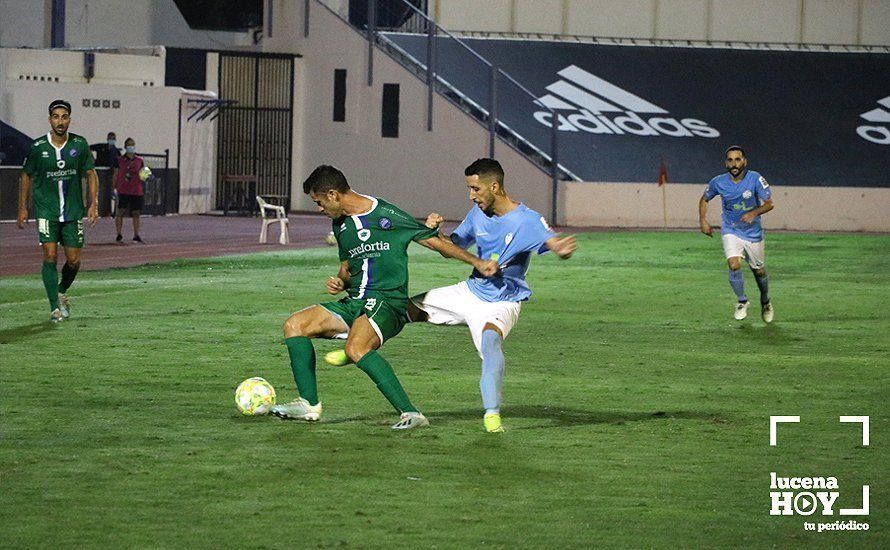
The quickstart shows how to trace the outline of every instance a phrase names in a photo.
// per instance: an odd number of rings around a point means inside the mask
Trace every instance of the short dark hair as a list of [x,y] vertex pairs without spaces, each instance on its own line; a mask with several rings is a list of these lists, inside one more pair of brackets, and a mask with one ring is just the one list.
[[49,105],[48,112],[51,116],[53,110],[56,108],[63,108],[67,110],[70,115],[71,111],[71,107],[70,103],[61,99],[57,99],[52,101]]
[[504,172],[502,167],[498,161],[488,158],[479,158],[467,167],[464,172],[467,177],[475,175],[481,178],[494,177],[499,184],[503,185],[504,179]]
[[739,151],[742,155],[742,156],[746,158],[746,154],[744,150],[741,146],[735,145],[731,145],[733,146],[728,147],[724,153],[724,157],[733,151]]
[[126,147],[126,145],[128,142],[132,142],[135,146],[135,140],[131,137],[127,137],[124,143]]
[[335,167],[328,165],[321,165],[316,168],[312,172],[303,183],[303,190],[305,194],[315,193],[316,194],[327,192],[329,190],[335,190],[343,193],[350,190],[349,185],[343,173]]

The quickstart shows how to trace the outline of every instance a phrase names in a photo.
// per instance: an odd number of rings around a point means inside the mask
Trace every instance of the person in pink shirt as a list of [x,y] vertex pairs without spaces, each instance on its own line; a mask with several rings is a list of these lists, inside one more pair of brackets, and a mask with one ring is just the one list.
[[124,212],[129,212],[132,218],[134,235],[133,240],[138,243],[144,243],[139,234],[140,228],[140,212],[143,206],[144,192],[143,183],[139,176],[140,171],[144,165],[144,160],[135,153],[135,139],[128,137],[125,142],[125,154],[119,157],[112,176],[113,188],[118,197],[116,210],[115,223],[117,233],[116,242],[123,242],[122,231]]

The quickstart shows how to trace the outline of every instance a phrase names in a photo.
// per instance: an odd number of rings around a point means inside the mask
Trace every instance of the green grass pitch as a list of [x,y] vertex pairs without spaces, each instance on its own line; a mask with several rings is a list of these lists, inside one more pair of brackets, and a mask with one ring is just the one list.
[[[72,290],[73,318],[51,327],[39,275],[0,280],[0,547],[496,548],[693,547],[890,547],[887,472],[890,380],[890,236],[769,234],[766,249],[777,322],[764,326],[755,303],[746,322],[736,322],[719,241],[694,233],[619,232],[580,234],[577,256],[563,263],[550,255],[534,258],[528,278],[535,293],[505,345],[507,361],[503,414],[506,434],[483,434],[478,386],[479,364],[466,328],[411,325],[383,348],[415,403],[431,418],[431,428],[402,434],[388,430],[396,416],[370,381],[354,367],[318,366],[324,421],[312,425],[237,414],[232,389],[250,375],[268,378],[284,401],[296,395],[279,327],[292,311],[326,299],[324,279],[336,271],[336,253],[329,248],[203,260],[81,273]],[[840,491],[834,516],[770,517],[770,471],[782,476],[836,476]],[[459,281],[467,272],[464,266],[412,245],[411,288],[414,292]],[[810,533],[803,522],[867,521],[869,531]],[[779,445],[769,446],[769,415],[801,415],[801,423],[779,425]],[[839,517],[836,508],[859,508],[862,484],[870,485],[870,515]],[[860,425],[839,423],[840,415],[870,416],[870,446],[862,446]],[[746,287],[756,303],[757,288],[746,269]],[[319,358],[337,344],[318,340]]]

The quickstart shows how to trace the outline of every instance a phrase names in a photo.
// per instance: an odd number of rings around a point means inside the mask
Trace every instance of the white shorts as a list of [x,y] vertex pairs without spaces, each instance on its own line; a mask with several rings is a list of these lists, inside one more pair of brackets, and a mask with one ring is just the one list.
[[751,269],[762,269],[764,266],[764,240],[753,242],[745,240],[733,234],[722,234],[722,242],[726,259],[733,257],[745,257]]
[[423,296],[421,301],[412,299],[413,304],[428,315],[428,322],[440,325],[455,325],[464,324],[469,327],[474,344],[481,357],[482,333],[486,324],[491,324],[499,328],[505,339],[518,320],[522,302],[487,302],[480,299],[470,291],[466,282],[463,281],[454,285],[432,289]]

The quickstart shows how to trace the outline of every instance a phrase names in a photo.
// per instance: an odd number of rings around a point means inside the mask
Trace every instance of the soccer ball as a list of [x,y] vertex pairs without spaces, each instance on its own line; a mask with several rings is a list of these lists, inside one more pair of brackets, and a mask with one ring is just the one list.
[[145,166],[144,166],[139,170],[138,175],[139,179],[144,182],[149,179],[152,175],[152,173],[149,167]]
[[335,235],[333,231],[330,231],[325,237],[325,241],[327,245],[332,246],[336,246],[337,242]]
[[265,415],[276,402],[276,394],[273,386],[264,379],[260,377],[253,377],[245,380],[238,386],[235,392],[235,403],[238,410],[243,414],[248,416],[255,415]]

